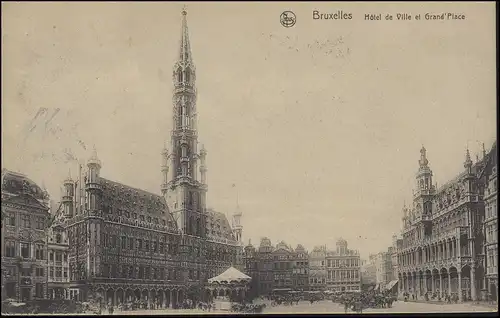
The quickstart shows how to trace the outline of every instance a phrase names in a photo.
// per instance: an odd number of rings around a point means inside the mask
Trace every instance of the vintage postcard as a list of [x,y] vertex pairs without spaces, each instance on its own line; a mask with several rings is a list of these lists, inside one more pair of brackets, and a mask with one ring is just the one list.
[[121,314],[368,313],[495,312],[498,305],[496,18],[495,3],[453,2],[389,3],[361,2],[2,2],[2,69],[1,276],[2,314]]

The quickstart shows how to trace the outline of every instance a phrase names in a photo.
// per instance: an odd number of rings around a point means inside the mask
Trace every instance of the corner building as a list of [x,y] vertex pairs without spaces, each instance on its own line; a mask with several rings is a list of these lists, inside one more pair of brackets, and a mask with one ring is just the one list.
[[484,197],[488,176],[492,170],[492,150],[488,155],[484,149],[482,159],[473,164],[467,149],[464,165],[464,171],[455,178],[439,188],[432,183],[433,174],[428,162],[426,149],[422,147],[416,179],[417,187],[413,194],[412,208],[403,207],[403,216],[402,243],[397,250],[398,266],[399,293],[408,292],[421,297],[426,293],[442,296],[457,292],[460,300],[476,300],[484,294],[485,286],[485,266],[483,225],[485,210]]
[[49,217],[49,197],[47,191],[39,186],[24,174],[2,169],[1,178],[1,199],[2,219],[1,240],[2,299],[11,298],[22,302],[45,298],[47,292],[46,265],[46,223]]
[[179,55],[173,69],[173,129],[171,133],[171,153],[166,148],[162,152],[162,174],[161,195],[139,189],[105,178],[101,174],[102,164],[95,149],[88,162],[83,181],[75,182],[69,178],[64,183],[64,192],[62,200],[64,216],[69,239],[69,262],[71,290],[77,290],[78,299],[98,298],[108,303],[141,302],[158,307],[176,307],[186,298],[197,299],[210,297],[209,290],[203,287],[208,278],[218,275],[232,265],[241,266],[237,262],[241,247],[242,226],[240,222],[241,212],[235,213],[232,227],[224,214],[207,208],[206,159],[207,151],[202,147],[198,150],[196,99],[196,70],[191,54],[187,23],[187,12],[182,11],[182,28]]

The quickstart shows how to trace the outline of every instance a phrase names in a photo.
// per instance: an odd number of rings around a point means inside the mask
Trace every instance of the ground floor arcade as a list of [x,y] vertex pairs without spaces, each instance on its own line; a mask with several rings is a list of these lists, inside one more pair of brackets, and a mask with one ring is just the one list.
[[443,299],[446,295],[457,294],[460,301],[485,299],[485,280],[484,269],[480,266],[475,268],[465,265],[459,270],[455,267],[436,269],[423,269],[410,272],[402,272],[398,274],[399,284],[399,294],[407,293],[422,297],[427,293],[431,297],[434,295]]

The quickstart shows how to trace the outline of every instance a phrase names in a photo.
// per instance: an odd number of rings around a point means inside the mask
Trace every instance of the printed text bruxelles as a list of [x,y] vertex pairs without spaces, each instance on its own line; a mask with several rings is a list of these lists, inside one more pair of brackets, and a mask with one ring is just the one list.
[[313,14],[313,19],[316,20],[351,20],[352,18],[352,13],[348,13],[343,11],[344,10],[338,10],[337,12],[333,13],[321,13],[317,10],[315,10],[311,13]]

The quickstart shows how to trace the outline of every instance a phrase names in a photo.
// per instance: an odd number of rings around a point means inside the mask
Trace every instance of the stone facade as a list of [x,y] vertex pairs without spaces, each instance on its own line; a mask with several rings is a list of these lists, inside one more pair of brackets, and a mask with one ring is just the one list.
[[389,283],[393,280],[393,274],[392,269],[393,271],[392,260],[392,248],[389,248],[387,252],[381,252],[377,254],[375,258],[376,276],[376,282],[380,287],[381,290],[384,290]]
[[47,290],[46,281],[46,239],[45,230],[49,216],[49,199],[47,191],[42,189],[25,175],[3,169],[1,174],[2,218],[1,264],[2,274],[2,299],[9,298],[24,301],[46,297]]
[[421,297],[426,293],[442,297],[446,294],[457,293],[460,300],[470,299],[477,300],[485,286],[484,238],[483,232],[484,210],[484,191],[491,166],[492,153],[488,154],[484,151],[482,159],[473,164],[468,149],[465,157],[464,170],[455,178],[439,188],[432,181],[433,173],[429,166],[426,149],[422,147],[418,171],[416,175],[417,187],[413,194],[412,206],[403,208],[402,246],[398,246],[398,269],[399,293],[407,292]]
[[251,243],[245,247],[244,261],[245,263],[245,273],[252,278],[250,292],[253,296],[266,295],[277,289],[304,290],[309,290],[309,264],[308,253],[300,243],[295,250],[282,241],[273,247],[269,238],[262,238],[257,250]]
[[47,298],[52,299],[69,299],[78,300],[78,289],[70,289],[69,247],[69,239],[68,234],[64,225],[64,212],[61,206],[51,213],[51,219],[46,232],[47,258]]
[[339,239],[336,243],[336,251],[326,251],[326,288],[331,291],[357,291],[361,290],[361,276],[360,272],[361,268],[361,263],[360,256],[358,251],[349,249],[347,241],[343,239]]
[[310,254],[309,257],[310,270],[309,281],[310,290],[315,291],[321,291],[326,290],[326,281],[327,277],[326,262],[327,250],[326,246],[316,246]]
[[362,289],[367,290],[371,287],[372,288],[376,287],[377,277],[377,270],[375,262],[376,258],[376,254],[371,254],[370,256],[369,254],[369,259],[362,262],[361,270],[361,281]]
[[497,175],[498,168],[497,153],[497,147],[496,142],[490,153],[491,157],[491,171],[488,177],[488,182],[484,197],[485,205],[484,233],[486,242],[485,243],[486,267],[486,288],[493,299],[498,301],[498,225],[497,216],[498,205],[497,192],[498,188]]
[[206,207],[206,149],[197,150],[195,67],[192,60],[186,18],[187,13],[183,10],[182,21],[182,32],[179,56],[173,71],[174,88],[173,95],[173,129],[171,135],[171,154],[166,148],[162,152],[162,174],[161,195],[139,189],[105,178],[101,174],[102,164],[95,150],[75,182],[69,178],[64,182],[64,193],[61,201],[64,217],[63,225],[69,238],[69,248],[68,252],[70,287],[81,300],[98,299],[108,303],[141,302],[162,307],[175,307],[186,298],[204,298],[209,296],[210,291],[203,288],[207,279],[216,276],[231,266],[240,267],[242,226],[240,222],[241,212],[236,213],[233,220],[234,230],[224,214]]

